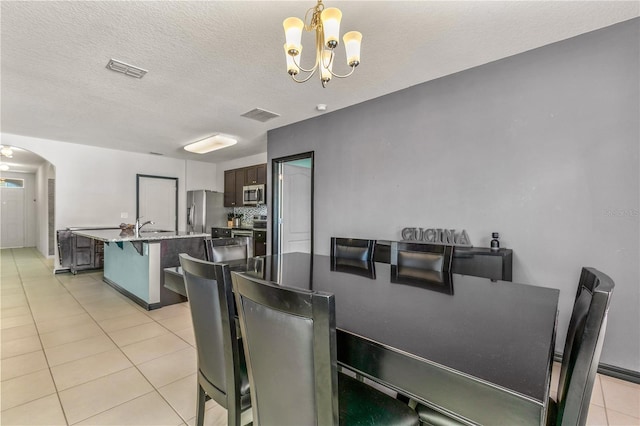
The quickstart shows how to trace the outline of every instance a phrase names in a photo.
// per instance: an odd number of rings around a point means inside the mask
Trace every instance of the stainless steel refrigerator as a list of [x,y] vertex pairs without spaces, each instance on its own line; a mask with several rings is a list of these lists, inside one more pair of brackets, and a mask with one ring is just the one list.
[[211,233],[211,227],[227,227],[227,214],[223,202],[224,193],[207,190],[194,190],[192,191],[187,191],[187,231],[192,232]]

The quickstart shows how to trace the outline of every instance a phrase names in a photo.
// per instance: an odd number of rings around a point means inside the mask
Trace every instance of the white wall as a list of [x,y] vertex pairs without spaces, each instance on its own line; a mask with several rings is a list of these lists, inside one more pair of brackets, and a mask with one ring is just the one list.
[[315,253],[329,254],[330,236],[399,240],[402,227],[466,229],[474,246],[488,246],[491,232],[500,232],[503,246],[514,249],[513,281],[561,289],[557,349],[561,352],[582,266],[593,266],[610,275],[616,283],[601,362],[640,372],[640,224],[639,142],[640,138],[640,18],[627,22],[426,83],[319,117],[268,132],[268,159],[315,150]]
[[50,163],[44,162],[38,169],[35,174],[36,198],[36,226],[35,226],[37,234],[36,238],[37,240],[35,245],[38,250],[43,256],[48,257],[48,183]]
[[[4,144],[20,147],[36,153],[56,167],[56,230],[72,226],[118,226],[121,222],[134,223],[136,212],[136,174],[176,177],[179,179],[179,201],[178,218],[180,231],[185,229],[185,209],[180,207],[186,205],[186,196],[184,188],[186,161],[147,154],[140,154],[50,140],[3,133],[2,138]],[[39,220],[39,248],[46,257],[46,211]],[[203,172],[194,173],[193,181],[200,186]],[[121,218],[121,213],[128,213],[128,218]]]
[[184,185],[186,191],[193,190],[199,190],[203,189],[208,190],[214,190],[218,187],[217,178],[217,165],[215,164],[196,161],[186,161],[186,177]]

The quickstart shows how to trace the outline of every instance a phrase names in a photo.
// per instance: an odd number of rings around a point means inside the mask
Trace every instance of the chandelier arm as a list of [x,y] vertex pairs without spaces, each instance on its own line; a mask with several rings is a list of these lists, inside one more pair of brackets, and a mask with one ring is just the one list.
[[296,56],[293,56],[293,62],[301,71],[310,73],[314,73],[318,67],[318,59],[316,56],[316,62],[314,66],[312,68],[308,69],[303,68],[300,63],[296,62]]
[[314,75],[317,70],[317,68],[315,68],[310,74],[303,79],[301,80],[296,79],[295,76],[290,74],[290,75],[292,79],[293,80],[298,83],[303,83],[307,81]]
[[329,72],[330,72],[332,76],[339,78],[346,78],[350,76],[354,73],[356,67],[352,65],[351,70],[348,74],[342,75],[337,74],[333,72],[330,69]]

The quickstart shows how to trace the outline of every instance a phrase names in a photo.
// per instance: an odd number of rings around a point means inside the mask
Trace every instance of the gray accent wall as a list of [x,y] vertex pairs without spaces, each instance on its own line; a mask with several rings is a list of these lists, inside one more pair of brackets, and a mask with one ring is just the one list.
[[[561,352],[582,265],[595,267],[610,275],[616,283],[602,358],[603,363],[640,372],[640,232],[639,221],[640,201],[639,148],[640,134],[640,19],[636,19],[425,83],[322,116],[268,132],[268,159],[315,150],[315,253],[329,254],[330,236],[400,240],[402,227],[466,229],[474,246],[489,246],[491,232],[500,232],[502,246],[514,249],[514,282],[561,289],[557,349]],[[348,90],[348,82],[330,87],[324,90]],[[291,97],[299,88],[292,84]]]

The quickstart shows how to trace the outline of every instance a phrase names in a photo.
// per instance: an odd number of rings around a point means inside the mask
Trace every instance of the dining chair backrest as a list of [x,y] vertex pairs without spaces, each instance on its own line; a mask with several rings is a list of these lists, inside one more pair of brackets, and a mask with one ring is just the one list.
[[283,287],[233,271],[232,276],[234,291],[243,337],[251,390],[254,425],[338,425],[338,389],[336,359],[335,302],[332,294]]
[[228,262],[233,260],[244,259],[251,257],[253,257],[253,237],[234,237],[232,238],[212,238],[205,239],[205,251],[206,259],[211,262]]
[[584,267],[582,271],[565,342],[557,396],[557,410],[556,425],[586,425],[587,415],[605,334],[609,306],[614,284],[613,280],[605,274],[593,268]]
[[248,379],[242,374],[244,367],[244,358],[235,322],[236,312],[234,302],[230,272],[227,265],[200,260],[183,253],[179,255],[184,277],[186,290],[193,324],[196,345],[198,372],[198,382],[209,396],[229,411],[229,425],[239,424],[241,408],[249,405]]
[[420,275],[422,271],[427,271],[450,272],[452,263],[453,251],[453,246],[447,245],[425,244],[421,243],[401,242],[395,241],[391,243],[390,258],[391,265],[397,266],[399,274],[407,276]]
[[347,238],[331,237],[331,257],[364,261],[372,261],[374,254],[375,240]]

